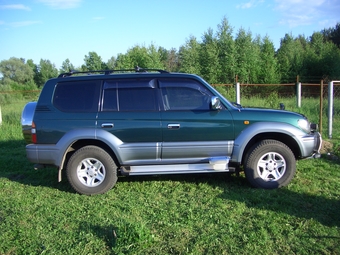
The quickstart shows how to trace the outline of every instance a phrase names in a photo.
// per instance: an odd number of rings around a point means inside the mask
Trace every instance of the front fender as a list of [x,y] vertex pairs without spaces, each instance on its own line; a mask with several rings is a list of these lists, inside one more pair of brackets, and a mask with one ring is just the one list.
[[298,146],[303,157],[307,157],[310,152],[310,144],[306,145],[306,140],[310,140],[310,137],[313,141],[315,136],[310,136],[301,130],[296,127],[286,123],[278,122],[257,122],[244,129],[238,136],[235,140],[234,145],[231,161],[241,163],[244,152],[246,147],[252,138],[259,134],[272,133],[278,133],[287,135],[293,138],[296,142]]

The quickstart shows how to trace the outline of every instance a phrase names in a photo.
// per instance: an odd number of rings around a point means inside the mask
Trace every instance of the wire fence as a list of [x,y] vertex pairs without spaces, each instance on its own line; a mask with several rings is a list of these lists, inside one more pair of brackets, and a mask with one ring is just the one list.
[[[340,80],[336,81],[332,81],[328,83],[327,98],[328,99],[325,99],[324,95],[320,101],[321,102],[324,100],[327,100],[327,104],[328,106],[327,110],[328,124],[328,136],[329,138],[333,138],[333,132],[334,128],[339,126],[340,124],[339,118],[340,108]],[[340,138],[340,135],[337,135],[337,132],[334,132],[336,138]],[[335,131],[339,131],[339,127],[338,129],[337,127]],[[320,103],[320,105],[324,105],[323,103]]]
[[[340,130],[337,128],[340,124],[340,82],[333,82],[332,91],[330,93],[330,81],[325,83],[323,79],[318,82],[312,81],[281,84],[214,84],[213,87],[225,87],[227,93],[227,97],[230,101],[234,101],[245,106],[263,107],[274,108],[279,108],[281,102],[287,102],[285,109],[304,113],[308,117],[312,117],[314,122],[318,123],[320,132],[322,133],[324,137],[333,138],[340,138]],[[331,106],[332,111],[331,116],[329,110]],[[329,98],[330,94],[332,98]]]

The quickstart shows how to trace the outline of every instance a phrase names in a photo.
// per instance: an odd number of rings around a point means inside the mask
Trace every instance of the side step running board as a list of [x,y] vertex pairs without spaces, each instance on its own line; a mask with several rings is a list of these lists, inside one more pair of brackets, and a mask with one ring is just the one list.
[[236,170],[233,168],[228,168],[229,157],[220,157],[218,158],[210,158],[209,163],[189,164],[183,164],[161,165],[153,165],[131,166],[125,166],[120,168],[121,174],[126,175],[147,175],[170,174],[180,174],[201,173],[205,173],[228,172],[233,172]]

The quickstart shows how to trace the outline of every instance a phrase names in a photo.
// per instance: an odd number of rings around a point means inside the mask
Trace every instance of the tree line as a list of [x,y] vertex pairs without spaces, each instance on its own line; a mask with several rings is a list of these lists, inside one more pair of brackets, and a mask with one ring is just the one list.
[[294,82],[297,75],[301,77],[317,77],[325,79],[340,79],[340,22],[333,28],[325,29],[319,32],[315,32],[309,37],[302,35],[295,37],[290,34],[285,34],[281,40],[279,49],[275,50],[274,44],[268,36],[253,35],[250,31],[240,28],[235,34],[227,19],[223,18],[215,31],[210,28],[199,39],[191,35],[178,50],[174,48],[168,50],[162,47],[158,47],[152,44],[148,46],[135,45],[124,53],[120,53],[106,62],[95,52],[89,52],[84,58],[84,63],[78,67],[74,66],[67,58],[58,70],[50,60],[41,59],[39,63],[34,63],[32,59],[27,60],[14,57],[0,62],[0,72],[1,76],[0,85],[0,90],[10,90],[19,88],[30,89],[42,87],[47,80],[60,74],[72,70],[88,71],[95,70],[120,69],[130,69],[136,66],[161,69],[173,72],[181,72],[198,74],[212,84],[230,84],[235,82],[236,77],[241,84],[272,84]]

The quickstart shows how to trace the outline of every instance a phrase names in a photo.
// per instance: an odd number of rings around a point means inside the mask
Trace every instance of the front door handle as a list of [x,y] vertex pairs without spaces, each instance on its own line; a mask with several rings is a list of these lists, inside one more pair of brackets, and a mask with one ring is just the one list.
[[112,123],[104,123],[100,126],[103,128],[113,128],[114,126],[114,124]]
[[179,129],[180,128],[180,124],[168,124],[168,129]]

